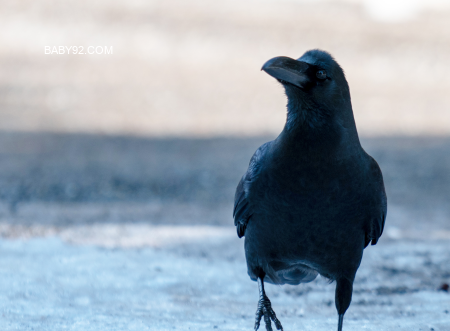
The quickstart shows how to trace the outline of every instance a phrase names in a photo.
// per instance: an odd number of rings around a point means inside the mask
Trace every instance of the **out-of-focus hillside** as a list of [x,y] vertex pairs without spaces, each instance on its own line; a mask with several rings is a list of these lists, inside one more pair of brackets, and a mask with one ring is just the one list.
[[[214,1],[210,0],[128,1],[82,1],[26,0],[22,1],[1,1],[0,6],[0,130],[17,131],[59,131],[120,134],[196,136],[273,134],[280,131],[283,125],[285,100],[282,89],[274,80],[259,70],[262,64],[271,57],[281,55],[297,57],[310,48],[320,48],[330,51],[345,69],[352,93],[356,119],[360,133],[366,135],[413,134],[450,134],[450,10],[444,5],[429,6],[401,20],[380,20],[375,1]],[[44,46],[113,46],[113,55],[44,55]],[[397,8],[398,0],[385,8]]]

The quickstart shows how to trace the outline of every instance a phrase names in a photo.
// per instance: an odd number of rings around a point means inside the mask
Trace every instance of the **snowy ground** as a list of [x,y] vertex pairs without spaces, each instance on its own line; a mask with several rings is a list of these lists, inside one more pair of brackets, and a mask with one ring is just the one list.
[[[55,236],[29,239],[4,239],[0,241],[2,255],[0,293],[0,330],[214,330],[252,330],[258,295],[256,284],[248,279],[243,252],[243,241],[236,238],[233,227],[189,226],[100,225],[68,228]],[[450,278],[449,240],[426,241],[401,239],[391,239],[387,235],[377,246],[366,249],[362,265],[357,275],[352,305],[346,315],[345,330],[450,330],[450,293],[437,290],[443,279]],[[322,278],[311,283],[298,286],[267,286],[267,292],[278,316],[286,330],[335,330],[337,320],[334,304],[334,284],[329,284]]]
[[[237,239],[231,217],[234,188],[252,153],[267,138],[199,139],[161,139],[72,135],[1,133],[0,138],[0,308],[0,330],[75,330],[79,331],[118,330],[252,330],[258,296],[257,285],[247,277],[242,240]],[[450,293],[438,289],[450,280],[450,210],[448,204],[450,193],[450,142],[449,138],[364,138],[363,145],[379,162],[384,174],[389,201],[388,217],[385,232],[377,245],[367,249],[356,279],[353,302],[345,318],[345,331],[358,330],[450,330]],[[337,319],[334,303],[334,286],[319,278],[312,283],[293,287],[266,286],[268,294],[285,330],[335,330]]]

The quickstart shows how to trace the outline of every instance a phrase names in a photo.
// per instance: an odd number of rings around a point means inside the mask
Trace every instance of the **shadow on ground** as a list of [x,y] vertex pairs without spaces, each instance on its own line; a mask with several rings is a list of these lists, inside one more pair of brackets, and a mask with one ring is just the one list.
[[[231,225],[231,212],[235,187],[246,168],[252,154],[260,144],[275,137],[193,139],[189,138],[157,138],[76,134],[0,132],[0,215],[2,223],[61,225],[103,222],[146,222],[154,224],[204,224]],[[383,137],[362,139],[363,148],[379,162],[384,175],[389,202],[388,222],[402,228],[413,225],[449,229],[450,206],[446,203],[450,194],[450,137]]]

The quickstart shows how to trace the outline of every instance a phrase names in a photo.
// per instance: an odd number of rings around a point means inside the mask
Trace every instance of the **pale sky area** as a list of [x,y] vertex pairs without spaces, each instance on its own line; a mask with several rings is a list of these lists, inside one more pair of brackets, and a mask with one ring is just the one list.
[[[450,1],[389,0],[305,1],[214,1],[210,0],[130,1],[29,1],[2,1],[0,8],[0,129],[10,131],[35,131],[78,132],[156,136],[211,136],[276,134],[282,129],[285,118],[285,97],[279,84],[259,70],[263,63],[272,57],[282,55],[297,58],[309,49],[320,48],[330,52],[345,70],[351,90],[355,116],[360,134],[368,136],[389,135],[446,135],[450,134],[450,14]],[[45,47],[96,46],[112,48],[114,54],[44,54]]]

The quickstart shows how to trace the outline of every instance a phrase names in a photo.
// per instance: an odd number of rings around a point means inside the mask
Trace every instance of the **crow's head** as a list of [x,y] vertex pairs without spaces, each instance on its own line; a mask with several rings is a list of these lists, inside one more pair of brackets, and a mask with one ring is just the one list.
[[262,70],[278,80],[284,86],[288,100],[288,121],[305,123],[312,127],[318,127],[331,122],[330,118],[336,119],[340,122],[345,122],[347,118],[353,120],[350,97],[349,88],[343,71],[339,65],[328,52],[318,50],[309,50],[297,60],[286,57],[276,57],[268,61],[263,65]]

